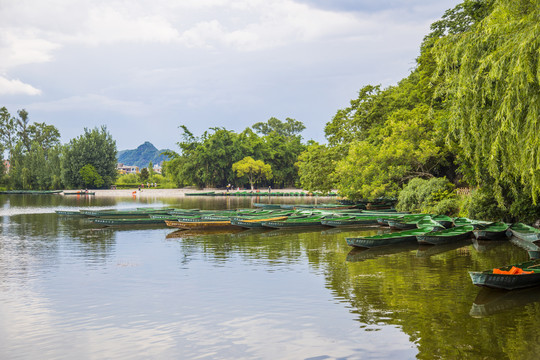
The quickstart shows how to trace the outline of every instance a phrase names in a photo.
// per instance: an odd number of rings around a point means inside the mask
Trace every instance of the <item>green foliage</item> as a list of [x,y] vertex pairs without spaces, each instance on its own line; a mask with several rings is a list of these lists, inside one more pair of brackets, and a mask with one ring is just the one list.
[[415,178],[410,180],[406,186],[400,191],[396,208],[400,211],[406,211],[418,213],[425,213],[442,214],[457,215],[459,208],[459,202],[456,196],[455,190],[455,186],[445,178],[432,178],[428,180],[420,178]]
[[266,164],[261,160],[255,160],[251,157],[248,156],[232,165],[232,170],[236,173],[238,177],[246,176],[250,184],[252,191],[255,183],[262,178],[267,179],[271,179],[273,175],[272,174],[272,170],[270,165]]
[[79,171],[80,176],[85,188],[98,188],[102,186],[104,182],[102,177],[98,173],[93,165],[88,164],[83,166]]
[[302,132],[305,128],[303,123],[294,119],[288,118],[283,122],[276,118],[272,116],[266,123],[262,122],[255,123],[252,127],[256,132],[266,136],[275,133],[278,135],[285,137],[292,137],[297,135]]
[[302,123],[292,119],[283,122],[272,117],[267,123],[258,123],[254,128],[267,135],[259,136],[250,128],[238,133],[222,128],[213,128],[205,132],[199,137],[194,136],[185,126],[179,126],[183,130],[182,139],[178,144],[181,151],[178,153],[171,151],[164,152],[171,159],[163,164],[164,172],[172,178],[178,186],[223,187],[227,184],[237,182],[239,179],[232,169],[233,164],[248,156],[259,159],[271,166],[273,177],[267,179],[269,185],[276,187],[294,185],[298,177],[297,170],[294,165],[299,155],[305,147],[301,142],[301,137],[296,134],[304,128]]
[[141,181],[137,175],[138,174],[131,173],[129,174],[124,174],[118,177],[117,181],[116,179],[116,184],[122,184],[120,185],[131,184],[140,184]]
[[148,169],[146,168],[142,168],[139,176],[140,180],[144,182],[148,180],[150,175]]
[[103,186],[108,187],[113,184],[117,177],[116,162],[116,143],[107,131],[105,125],[99,129],[95,128],[91,130],[84,128],[84,134],[71,140],[64,148],[62,163],[62,176],[65,186],[79,188],[85,185],[80,173],[80,170],[86,165],[92,165],[103,181]]
[[373,199],[381,197],[395,197],[404,182],[413,177],[424,177],[428,178],[437,175],[442,166],[446,156],[441,135],[437,128],[437,116],[427,105],[421,104],[411,110],[405,109],[399,109],[391,113],[384,125],[375,132],[366,140],[353,142],[346,157],[337,163],[336,172],[339,193],[351,199]]
[[540,139],[537,135],[540,129],[540,86],[539,81],[540,25],[538,21],[540,10],[537,3],[526,0],[511,1],[499,0],[485,11],[489,14],[462,34],[451,34],[440,40],[434,49],[440,74],[445,77],[446,82],[440,91],[451,100],[450,133],[449,142],[457,154],[461,171],[468,182],[475,186],[492,188],[500,206],[508,208],[508,192],[516,200],[530,198],[536,203],[540,190]]
[[471,195],[465,198],[462,210],[462,215],[469,218],[474,219],[493,221],[499,221],[505,219],[507,216],[507,212],[499,206],[499,205],[491,192],[481,188],[476,190],[472,191]]
[[296,164],[302,188],[311,192],[319,192],[326,194],[332,191],[336,187],[336,182],[334,178],[337,161],[341,156],[341,152],[339,147],[329,147],[325,145],[321,145],[315,142],[311,142],[308,146],[305,151],[300,154]]

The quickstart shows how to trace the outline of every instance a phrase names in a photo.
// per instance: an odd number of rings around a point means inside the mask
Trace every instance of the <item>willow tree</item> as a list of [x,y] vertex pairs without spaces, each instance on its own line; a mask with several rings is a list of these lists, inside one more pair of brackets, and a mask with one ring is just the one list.
[[462,34],[450,34],[439,41],[434,52],[437,60],[439,74],[445,76],[446,82],[444,89],[451,105],[449,142],[457,149],[462,171],[470,184],[478,186],[492,187],[498,201],[502,206],[509,193],[516,200],[525,194],[536,203],[540,192],[540,88],[540,66],[539,62],[540,44],[540,5],[538,0],[499,0],[493,2],[492,11],[482,20]]

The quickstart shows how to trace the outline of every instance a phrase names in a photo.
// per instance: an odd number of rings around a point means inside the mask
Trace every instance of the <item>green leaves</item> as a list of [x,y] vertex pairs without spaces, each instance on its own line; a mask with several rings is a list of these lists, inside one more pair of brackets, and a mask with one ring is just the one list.
[[236,174],[239,177],[247,176],[252,190],[253,190],[255,184],[258,180],[263,178],[268,179],[272,179],[272,170],[270,165],[266,164],[261,160],[255,160],[251,157],[248,156],[232,165],[232,169]]
[[509,190],[516,194],[525,190],[536,203],[540,190],[540,139],[537,135],[540,129],[540,90],[539,79],[540,25],[538,21],[540,10],[537,5],[525,0],[515,1],[504,0],[496,2],[491,13],[468,31],[459,35],[452,35],[440,40],[435,49],[439,73],[445,76],[447,94],[451,98],[450,139],[461,161],[461,170],[471,184],[492,187],[500,204],[504,206],[505,198],[504,193]]
[[64,148],[62,163],[62,176],[65,186],[79,188],[87,185],[81,174],[81,169],[87,165],[91,165],[102,179],[101,185],[96,185],[96,180],[94,180],[94,186],[101,187],[101,186],[108,187],[113,184],[117,177],[116,163],[117,155],[116,143],[108,132],[105,126],[91,130],[84,128],[84,134],[71,140]]
[[104,182],[103,179],[92,165],[88,164],[80,168],[79,172],[82,182],[85,188],[91,187],[92,188],[98,188],[102,186]]

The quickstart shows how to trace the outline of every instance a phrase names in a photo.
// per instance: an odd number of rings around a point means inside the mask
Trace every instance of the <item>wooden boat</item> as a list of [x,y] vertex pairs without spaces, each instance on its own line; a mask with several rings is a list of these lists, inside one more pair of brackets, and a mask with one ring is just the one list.
[[497,222],[491,224],[487,226],[480,226],[472,231],[476,239],[481,240],[499,240],[507,238],[507,231],[510,225],[501,222]]
[[378,225],[378,218],[375,216],[339,216],[337,217],[329,217],[321,220],[321,224],[325,226],[338,227],[363,226],[362,225],[366,226],[371,225]]
[[280,209],[281,207],[281,205],[279,204],[273,204],[257,203],[253,203],[253,206],[258,208],[269,209]]
[[399,244],[401,243],[410,242],[417,243],[417,235],[422,235],[427,233],[433,231],[434,227],[428,227],[424,228],[417,228],[409,230],[402,231],[383,234],[375,235],[363,237],[348,237],[345,239],[348,245],[356,247],[369,248],[380,246]]
[[251,229],[254,228],[263,228],[263,222],[270,221],[282,221],[286,220],[289,216],[275,216],[273,217],[269,217],[253,219],[232,219],[231,222],[232,225],[238,226]]
[[400,219],[390,219],[387,221],[388,225],[391,229],[400,230],[416,229],[420,227],[422,227],[417,224],[421,221],[425,220],[429,220],[432,219],[428,216],[424,215],[420,217],[419,216],[413,217],[404,217]]
[[540,261],[536,260],[516,264],[504,266],[500,268],[487,270],[480,272],[470,271],[469,274],[474,285],[486,287],[510,290],[525,288],[540,285]]
[[316,215],[318,216],[313,216],[298,218],[293,218],[289,217],[286,221],[265,221],[261,224],[266,227],[281,229],[293,229],[304,228],[308,227],[321,226],[321,220],[324,219],[324,215]]
[[540,229],[535,228],[531,226],[521,223],[517,223],[510,226],[509,229],[512,235],[520,239],[535,243],[540,239]]
[[165,225],[165,220],[161,219],[145,218],[128,218],[130,219],[120,218],[116,219],[112,218],[95,218],[91,221],[98,224],[110,226],[127,225],[140,225],[157,224],[161,224]]
[[454,226],[458,226],[471,225],[475,227],[476,228],[489,225],[493,223],[494,222],[478,220],[470,219],[462,217],[453,218]]
[[466,226],[453,227],[448,229],[440,230],[435,230],[431,232],[418,236],[417,239],[420,244],[428,244],[435,245],[448,243],[455,242],[460,240],[469,238],[473,236],[472,232],[474,228],[472,225],[464,225]]
[[432,218],[431,219],[436,222],[443,226],[445,228],[449,228],[454,226],[453,219],[450,217],[446,215],[434,215],[430,217]]
[[231,224],[231,221],[199,221],[195,222],[179,221],[175,221],[165,220],[166,226],[172,227],[189,230],[201,230],[220,229],[235,228],[242,229],[241,227]]
[[111,209],[107,210],[81,210],[80,212],[87,216],[96,217],[119,217],[123,218],[132,217],[149,217],[149,215],[155,215],[157,214],[168,215],[168,209],[158,210],[120,210]]
[[63,191],[61,190],[8,190],[4,191],[0,191],[0,194],[11,195],[42,195],[59,194]]
[[95,195],[95,192],[87,192],[83,191],[71,192],[65,192],[64,190],[63,195],[75,195],[80,196]]
[[211,196],[215,194],[215,192],[214,191],[210,191],[208,192],[199,192],[189,193],[185,193],[185,196]]
[[55,213],[59,215],[70,216],[85,216],[80,211],[76,211],[60,210],[56,210]]

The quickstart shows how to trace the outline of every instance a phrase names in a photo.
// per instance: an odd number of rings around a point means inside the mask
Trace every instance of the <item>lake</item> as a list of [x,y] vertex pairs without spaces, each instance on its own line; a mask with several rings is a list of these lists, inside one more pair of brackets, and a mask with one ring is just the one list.
[[[359,251],[346,246],[345,237],[388,231],[377,227],[342,230],[322,227],[304,231],[259,231],[213,232],[177,231],[166,227],[104,228],[83,217],[59,216],[53,211],[86,208],[109,208],[160,207],[215,209],[252,207],[252,202],[266,202],[270,199],[192,197],[168,199],[94,198],[64,197],[60,195],[0,195],[0,359],[307,359],[534,359],[539,351],[540,290],[536,288],[511,292],[491,291],[473,286],[467,271],[487,269],[528,260],[528,252],[508,241],[478,243],[469,240],[446,246],[421,247],[417,245]],[[274,203],[311,202],[315,200],[278,198]]]

